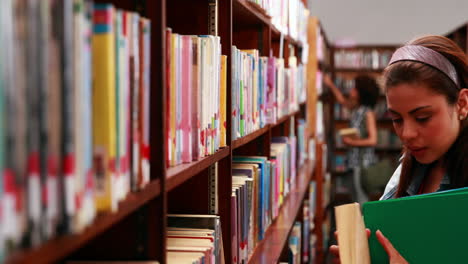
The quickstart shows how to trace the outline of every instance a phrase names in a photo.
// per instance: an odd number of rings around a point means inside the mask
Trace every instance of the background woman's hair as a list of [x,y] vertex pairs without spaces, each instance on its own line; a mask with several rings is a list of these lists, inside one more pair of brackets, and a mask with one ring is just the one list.
[[[384,87],[385,91],[392,87],[403,83],[416,84],[424,84],[435,92],[442,95],[446,98],[449,105],[455,105],[458,99],[460,88],[468,88],[468,66],[466,54],[451,40],[442,36],[428,35],[409,41],[408,45],[420,45],[438,52],[448,59],[455,68],[459,79],[460,87],[457,87],[455,83],[439,70],[425,64],[411,61],[400,61],[388,66],[384,72]],[[444,164],[446,168],[446,172],[450,178],[450,183],[453,188],[468,186],[468,123],[466,119],[462,122],[460,133],[456,140],[445,155]],[[401,197],[406,195],[406,191],[413,177],[414,159],[411,155],[404,150],[404,156],[402,164],[402,170],[397,193],[397,197]]]
[[359,95],[359,101],[360,105],[369,106],[367,107],[374,108],[377,102],[380,90],[378,85],[375,79],[369,76],[365,75],[360,75],[355,78],[355,86],[357,91]]

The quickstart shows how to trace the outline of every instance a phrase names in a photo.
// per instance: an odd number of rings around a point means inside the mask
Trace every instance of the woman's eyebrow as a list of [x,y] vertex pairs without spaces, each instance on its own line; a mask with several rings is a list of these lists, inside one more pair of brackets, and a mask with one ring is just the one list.
[[[409,110],[409,114],[413,114],[417,112],[418,111],[428,108],[432,108],[431,107],[430,105],[425,105],[427,106],[421,106],[414,109],[410,111]],[[393,114],[400,115],[401,115],[401,114],[394,110],[390,108],[387,111]]]
[[418,111],[424,109],[432,107],[429,105],[427,105],[425,106],[418,107],[410,111],[409,114],[413,114]]

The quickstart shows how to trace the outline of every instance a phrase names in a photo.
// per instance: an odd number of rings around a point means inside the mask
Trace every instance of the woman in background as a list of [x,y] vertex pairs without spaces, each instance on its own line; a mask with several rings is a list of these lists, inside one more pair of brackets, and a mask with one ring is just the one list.
[[339,89],[335,85],[329,76],[325,74],[324,83],[330,88],[338,103],[347,108],[351,111],[350,128],[356,128],[360,134],[356,137],[347,136],[342,139],[344,144],[350,147],[347,156],[348,164],[348,168],[353,169],[353,183],[355,200],[360,203],[366,202],[368,198],[361,185],[361,174],[362,168],[366,168],[376,162],[375,147],[377,143],[377,137],[376,118],[373,110],[377,102],[379,94],[379,88],[374,78],[364,75],[357,76],[354,80],[355,85],[349,94],[349,98],[345,98]]

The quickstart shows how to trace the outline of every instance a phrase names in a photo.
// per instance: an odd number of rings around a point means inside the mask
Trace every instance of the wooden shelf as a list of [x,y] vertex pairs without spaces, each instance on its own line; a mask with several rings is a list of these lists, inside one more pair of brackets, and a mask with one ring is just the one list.
[[59,262],[94,238],[98,236],[126,217],[140,208],[145,204],[156,197],[161,193],[161,188],[159,179],[151,182],[140,191],[128,194],[125,200],[119,203],[118,212],[109,212],[103,213],[97,216],[93,223],[82,232],[78,234],[65,235],[54,238],[37,247],[16,252],[11,257],[7,259],[6,263],[52,263]]
[[266,126],[255,131],[247,135],[232,141],[232,149],[235,149],[240,147],[261,136],[267,132],[270,128],[270,125],[266,125]]
[[256,8],[254,4],[244,0],[233,0],[233,18],[234,24],[238,27],[245,27],[262,25],[266,25],[271,26],[269,15],[268,17],[265,12],[259,8]]
[[207,168],[211,165],[229,155],[230,151],[229,147],[225,147],[220,149],[212,155],[203,158],[197,161],[191,162],[192,163],[181,164],[167,169],[166,182],[166,190],[169,191],[181,184],[202,171]]
[[296,190],[290,192],[287,198],[284,202],[276,219],[268,228],[263,239],[256,247],[248,263],[250,264],[259,263],[278,263],[282,250],[287,243],[289,234],[294,224],[297,214],[302,207],[302,203],[305,194],[309,187],[309,183],[312,174],[309,166],[314,166],[311,164],[305,164],[299,171],[296,186]]
[[377,69],[367,68],[335,68],[335,70],[334,71],[338,73],[362,73],[360,72],[369,73],[382,73],[384,69],[382,68]]

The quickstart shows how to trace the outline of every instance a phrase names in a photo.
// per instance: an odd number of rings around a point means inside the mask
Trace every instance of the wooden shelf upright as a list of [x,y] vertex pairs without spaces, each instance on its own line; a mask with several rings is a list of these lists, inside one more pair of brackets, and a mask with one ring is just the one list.
[[[267,125],[243,137],[232,140],[231,130],[232,60],[231,62],[232,46],[242,49],[258,49],[260,56],[282,57],[287,65],[290,49],[300,60],[305,44],[287,34],[282,34],[272,23],[272,18],[257,5],[245,0],[95,0],[94,2],[111,3],[117,8],[136,12],[151,20],[150,95],[150,183],[141,190],[129,194],[119,205],[117,211],[99,214],[92,224],[79,233],[59,236],[32,248],[16,251],[6,259],[6,263],[63,263],[70,260],[117,261],[141,260],[156,261],[162,264],[168,263],[166,253],[167,214],[171,213],[210,214],[208,186],[211,170],[217,169],[217,190],[218,214],[221,219],[225,259],[225,263],[232,263],[231,232],[231,221],[232,161],[234,155],[259,155],[270,157],[270,145],[274,136],[289,136],[292,120],[304,118],[314,111],[316,101],[308,101],[299,105],[299,109],[280,118],[276,123]],[[227,55],[226,120],[226,145],[213,154],[193,162],[170,167],[166,163],[167,132],[166,116],[167,81],[166,70],[166,29],[170,27],[173,33],[188,35],[217,35],[221,38],[222,55]],[[253,251],[249,263],[278,263],[288,243],[288,237],[303,207],[303,201],[307,196],[310,180],[317,180],[317,196],[323,196],[321,173],[316,172],[322,167],[320,159],[308,161],[298,169],[296,187],[285,201],[276,219],[267,230],[264,238]],[[322,251],[320,226],[323,213],[317,213],[315,221],[318,236],[317,253]],[[311,129],[305,140],[316,138]],[[308,93],[314,94],[315,86],[307,86]],[[278,51],[283,44],[283,55]],[[319,205],[322,198],[316,198]],[[320,150],[316,156],[321,157]],[[306,129],[314,128],[314,124]]]

